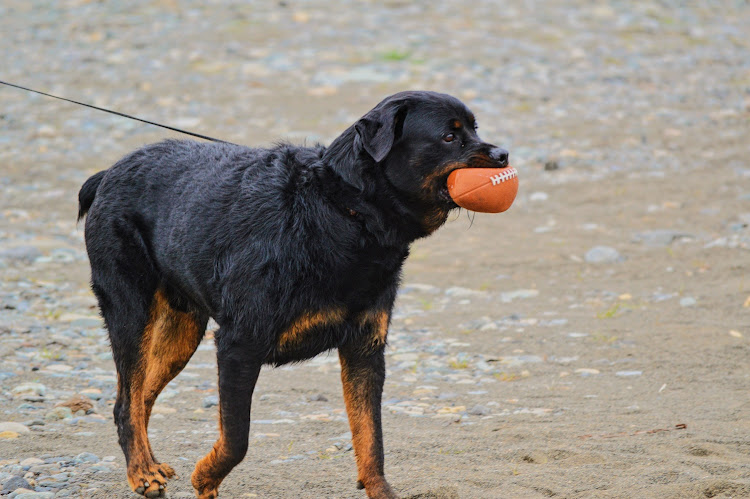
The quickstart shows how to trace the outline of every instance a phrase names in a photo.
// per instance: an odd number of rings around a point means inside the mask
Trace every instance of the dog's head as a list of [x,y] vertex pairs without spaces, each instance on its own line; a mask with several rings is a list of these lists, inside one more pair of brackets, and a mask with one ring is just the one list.
[[353,153],[358,157],[352,168],[342,174],[346,181],[362,190],[366,190],[362,175],[366,170],[383,179],[397,199],[419,218],[426,236],[445,222],[449,211],[457,207],[447,192],[447,178],[452,171],[461,168],[501,168],[508,165],[508,152],[478,138],[475,116],[460,100],[446,94],[422,91],[410,91],[396,94],[385,99],[358,121],[344,136],[353,142]]

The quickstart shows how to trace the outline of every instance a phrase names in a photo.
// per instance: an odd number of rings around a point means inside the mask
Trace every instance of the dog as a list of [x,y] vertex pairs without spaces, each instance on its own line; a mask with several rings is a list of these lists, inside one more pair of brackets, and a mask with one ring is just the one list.
[[301,147],[284,144],[262,149],[226,143],[168,140],[140,148],[87,180],[79,192],[79,220],[85,217],[85,241],[91,267],[91,284],[109,335],[118,381],[114,414],[119,443],[127,460],[127,479],[132,490],[148,498],[163,497],[173,469],[155,458],[146,432],[152,407],[161,390],[184,368],[204,336],[209,317],[220,325],[215,335],[218,370],[220,436],[209,453],[198,462],[190,478],[199,499],[217,498],[220,483],[247,454],[251,398],[262,365],[301,361],[338,348],[344,396],[358,471],[358,483],[370,498],[387,499],[398,497],[385,478],[381,422],[381,399],[385,375],[384,347],[402,270],[411,242],[435,232],[457,206],[447,191],[446,178],[455,168],[500,168],[508,166],[508,151],[479,139],[474,115],[460,100],[442,93],[409,90],[386,98],[327,146]]

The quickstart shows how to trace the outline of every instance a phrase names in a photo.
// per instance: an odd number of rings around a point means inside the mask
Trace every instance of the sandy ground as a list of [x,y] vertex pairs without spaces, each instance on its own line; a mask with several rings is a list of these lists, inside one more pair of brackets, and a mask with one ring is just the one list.
[[[387,94],[408,88],[429,88],[459,95],[476,112],[484,139],[506,146],[520,172],[521,191],[514,207],[503,215],[458,214],[435,235],[413,245],[391,331],[383,412],[387,477],[404,497],[517,498],[631,498],[750,497],[750,104],[749,7],[728,2],[719,9],[645,3],[586,8],[575,2],[530,3],[503,10],[481,2],[458,15],[449,4],[371,3],[364,12],[349,5],[331,20],[325,2],[211,6],[140,1],[132,11],[84,1],[65,7],[8,1],[0,9],[4,78],[247,144],[262,145],[276,139],[328,141]],[[83,180],[138,145],[174,134],[0,87],[0,420],[23,423],[30,431],[0,438],[0,485],[24,475],[29,486],[63,497],[130,498],[112,419],[114,370],[91,294],[81,228],[75,225],[76,193]],[[254,396],[251,450],[222,486],[223,497],[360,498],[340,388],[337,357],[332,354],[298,366],[264,370]],[[157,456],[175,467],[180,478],[169,483],[171,497],[190,497],[189,472],[216,439],[216,375],[212,342],[207,338],[189,365],[160,398],[150,432]],[[54,416],[53,405],[83,391],[95,400],[91,414]],[[95,454],[97,465],[75,458],[85,452]],[[22,465],[30,457],[51,466]],[[32,382],[43,388],[17,389]]]

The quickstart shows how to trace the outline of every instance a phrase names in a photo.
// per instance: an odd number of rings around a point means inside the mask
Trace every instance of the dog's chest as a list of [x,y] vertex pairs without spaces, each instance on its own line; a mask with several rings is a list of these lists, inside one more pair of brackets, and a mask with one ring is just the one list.
[[318,293],[312,300],[314,305],[308,308],[297,308],[295,312],[291,313],[287,322],[276,334],[273,351],[266,362],[278,364],[307,359],[325,351],[338,347],[347,342],[359,342],[364,346],[376,346],[385,344],[390,313],[397,290],[401,266],[405,257],[395,254],[366,252],[362,254],[352,264],[326,275]]
[[335,274],[330,276],[337,301],[344,304],[348,310],[361,311],[372,309],[374,305],[385,305],[380,303],[383,299],[392,300],[399,284],[402,265],[408,253],[404,252],[397,252],[391,249],[372,247],[360,252],[354,260]]

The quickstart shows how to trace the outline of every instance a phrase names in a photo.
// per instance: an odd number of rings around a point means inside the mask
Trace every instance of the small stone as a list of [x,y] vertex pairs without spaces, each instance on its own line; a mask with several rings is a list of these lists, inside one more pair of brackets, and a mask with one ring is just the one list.
[[589,263],[614,263],[622,261],[624,259],[617,250],[608,246],[596,246],[587,251],[584,256],[584,260]]
[[310,19],[310,14],[305,11],[297,11],[293,13],[292,17],[295,22],[303,24],[308,22]]
[[530,194],[529,199],[530,201],[535,202],[545,201],[548,200],[549,196],[546,192],[538,191]]
[[545,162],[544,166],[544,170],[547,171],[553,171],[558,170],[560,167],[559,162],[552,160]]
[[468,410],[468,414],[472,415],[483,416],[491,414],[491,413],[490,409],[485,406],[478,404],[477,404]]
[[16,396],[22,397],[31,396],[37,396],[44,397],[46,393],[46,388],[44,384],[38,383],[24,383],[19,385],[18,385],[12,389],[12,393]]
[[16,495],[14,499],[53,499],[56,493],[53,492],[26,492]]
[[63,402],[56,404],[55,407],[67,407],[74,413],[80,411],[84,411],[84,414],[93,408],[93,403],[88,397],[78,394]]
[[697,301],[695,298],[691,297],[685,297],[681,299],[680,298],[679,305],[683,307],[690,307],[696,305]]
[[100,389],[94,388],[90,388],[82,390],[81,391],[80,393],[93,400],[99,400],[103,397],[102,392]]
[[36,132],[38,137],[50,138],[56,136],[57,132],[53,126],[45,124],[38,127]]
[[19,433],[12,431],[4,431],[0,432],[0,439],[14,439],[19,437],[20,435]]
[[572,332],[570,333],[568,333],[568,337],[575,338],[581,338],[589,336],[589,334],[588,333]]
[[615,372],[616,376],[625,377],[631,377],[638,376],[642,375],[642,371],[636,370],[623,370],[625,371],[621,371]]
[[486,293],[482,291],[461,287],[452,287],[445,290],[446,295],[458,298],[463,297],[467,297],[484,296]]
[[0,432],[10,431],[15,432],[21,434],[29,433],[30,432],[29,428],[25,425],[20,423],[14,422],[0,422]]
[[325,395],[321,394],[316,394],[309,397],[309,401],[318,402],[328,402],[328,398]]
[[204,408],[208,408],[216,406],[218,406],[219,402],[219,399],[217,395],[209,395],[204,398],[202,404]]
[[19,463],[19,465],[23,467],[27,466],[30,467],[35,465],[44,464],[44,461],[38,458],[32,457],[24,460]]
[[31,489],[31,485],[23,478],[19,476],[15,476],[6,481],[0,493],[1,494],[7,494],[10,492],[16,491],[18,489]]
[[99,457],[92,453],[88,452],[84,452],[79,454],[75,457],[74,462],[79,463],[97,463],[100,461]]
[[466,411],[466,407],[464,406],[454,406],[452,407],[444,407],[440,409],[438,409],[437,413],[440,414],[455,414],[460,413]]
[[68,407],[56,407],[51,410],[45,414],[45,420],[52,421],[72,418],[73,416],[71,409]]
[[634,234],[633,239],[635,242],[639,242],[652,247],[663,247],[671,245],[673,242],[684,239],[694,239],[694,235],[671,229],[657,229]]
[[574,371],[575,373],[580,374],[583,376],[595,375],[600,373],[600,371],[596,369],[590,368],[579,368]]
[[504,303],[509,303],[516,299],[522,299],[533,298],[539,295],[539,290],[533,289],[521,289],[517,290],[500,293],[500,300]]
[[408,496],[411,499],[460,499],[457,487],[447,486],[441,486],[434,489],[431,489]]
[[72,366],[65,364],[55,363],[57,364],[51,364],[45,367],[44,369],[48,371],[59,372],[67,372],[72,370],[73,368]]

